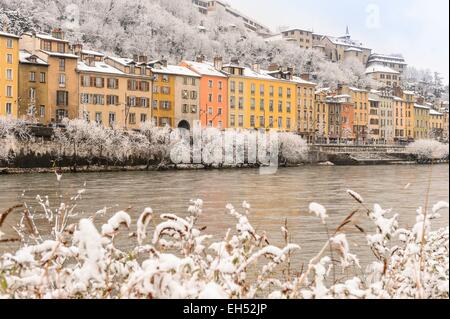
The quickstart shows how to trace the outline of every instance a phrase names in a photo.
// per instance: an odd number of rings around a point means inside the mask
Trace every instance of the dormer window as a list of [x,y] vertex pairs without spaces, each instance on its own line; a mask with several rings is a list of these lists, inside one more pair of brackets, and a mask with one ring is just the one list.
[[130,74],[135,74],[135,66],[134,65],[130,65],[129,70]]
[[28,60],[32,63],[36,63],[37,61],[36,57],[35,56],[31,56],[31,58],[30,56]]

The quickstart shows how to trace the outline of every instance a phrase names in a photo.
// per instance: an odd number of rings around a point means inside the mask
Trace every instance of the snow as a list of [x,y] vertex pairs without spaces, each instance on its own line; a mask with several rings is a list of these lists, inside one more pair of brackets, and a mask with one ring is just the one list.
[[414,103],[414,107],[419,109],[423,109],[430,110],[430,107],[429,106],[421,105],[416,103],[415,105]]
[[321,219],[322,223],[325,224],[326,222],[326,218],[328,218],[328,215],[326,214],[326,210],[322,205],[312,202],[314,203],[310,203],[309,208],[309,212],[314,214]]
[[389,67],[381,65],[373,65],[366,68],[366,74],[379,73],[397,74],[396,75],[400,74],[399,72]]
[[209,62],[203,62],[203,63],[191,61],[184,61],[184,63],[185,63],[191,67],[194,71],[201,75],[206,76],[210,76],[217,77],[226,78],[226,75],[219,71],[215,69],[213,64]]
[[96,51],[92,50],[84,49],[81,52],[82,54],[95,56],[104,57],[105,57],[105,54],[101,52]]
[[350,190],[347,190],[347,193],[357,201],[360,203],[363,203],[364,201],[362,197],[356,192],[352,190],[348,189]]
[[47,55],[57,57],[65,58],[69,58],[78,59],[78,56],[70,53],[66,53],[52,52],[44,50],[39,50],[42,52],[46,54]]
[[0,31],[0,36],[8,37],[12,38],[16,38],[19,39],[20,37],[14,34],[5,32],[4,31]]
[[31,64],[35,64],[47,66],[49,65],[43,60],[38,57],[39,56],[34,55],[36,62],[32,62],[28,59],[33,56],[31,53],[25,50],[20,50],[19,55],[19,59],[20,63]]
[[168,74],[193,77],[199,78],[200,76],[196,73],[185,67],[181,66],[172,65],[168,65],[166,66],[161,66],[161,68],[152,68],[152,72],[158,74]]
[[104,62],[95,61],[93,66],[91,66],[85,63],[86,62],[79,61],[77,64],[77,70],[81,71],[82,72],[90,72],[101,73],[119,75],[125,75],[125,73],[109,65]]
[[296,76],[294,76],[292,80],[292,81],[301,85],[312,85],[317,86],[317,84],[313,82],[305,80],[300,77]]

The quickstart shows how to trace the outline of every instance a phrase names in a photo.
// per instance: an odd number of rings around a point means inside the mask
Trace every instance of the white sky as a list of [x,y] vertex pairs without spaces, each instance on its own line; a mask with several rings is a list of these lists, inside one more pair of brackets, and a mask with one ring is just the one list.
[[352,38],[359,40],[376,52],[383,53],[402,53],[409,64],[418,68],[428,69],[439,72],[445,78],[445,83],[449,83],[449,0],[296,0],[227,0],[233,7],[252,17],[276,31],[279,26],[297,27],[314,30],[319,33],[339,36],[344,34],[348,24]]

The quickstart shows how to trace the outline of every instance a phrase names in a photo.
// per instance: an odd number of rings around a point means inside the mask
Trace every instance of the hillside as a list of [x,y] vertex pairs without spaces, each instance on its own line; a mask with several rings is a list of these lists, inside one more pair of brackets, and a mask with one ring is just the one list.
[[217,55],[222,56],[226,61],[236,56],[242,62],[250,65],[257,62],[266,67],[271,63],[294,66],[297,73],[308,71],[314,76],[320,86],[335,87],[340,83],[363,87],[370,85],[375,88],[376,84],[365,76],[365,66],[355,61],[339,64],[328,62],[321,53],[311,50],[303,50],[294,44],[282,41],[266,43],[263,38],[245,28],[240,21],[224,12],[213,18],[201,15],[189,0],[0,0],[0,24],[7,24],[10,32],[19,33],[33,29],[49,32],[53,27],[63,27],[69,40],[82,42],[87,48],[101,50],[107,53],[122,56],[131,56],[135,54],[144,54],[155,59],[164,57],[172,63],[177,63],[184,59],[194,59],[198,54],[203,54],[210,59]]

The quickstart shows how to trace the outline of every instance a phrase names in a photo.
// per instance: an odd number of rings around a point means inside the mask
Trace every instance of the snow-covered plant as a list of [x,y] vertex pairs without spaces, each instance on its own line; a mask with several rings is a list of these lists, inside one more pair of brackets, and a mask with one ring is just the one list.
[[[75,204],[60,204],[57,209],[51,208],[47,197],[37,197],[38,209],[26,204],[22,219],[15,228],[22,241],[22,248],[0,255],[0,298],[275,298],[449,298],[449,227],[432,232],[431,224],[442,209],[448,209],[448,203],[440,202],[433,206],[429,214],[419,208],[416,223],[411,229],[399,229],[398,216],[376,204],[371,210],[356,192],[348,191],[375,226],[375,233],[369,233],[360,228],[366,235],[368,246],[374,253],[375,259],[364,272],[357,256],[352,252],[345,231],[351,224],[356,226],[358,210],[347,216],[325,243],[320,252],[309,261],[307,269],[292,263],[291,256],[302,252],[300,246],[290,242],[287,223],[281,228],[285,243],[284,248],[271,245],[264,232],[257,232],[250,222],[250,204],[243,202],[243,213],[228,204],[227,213],[237,220],[235,229],[228,229],[222,239],[216,240],[197,226],[203,209],[203,200],[192,200],[185,218],[172,214],[160,214],[160,223],[152,224],[156,217],[151,208],[146,208],[138,218],[135,233],[130,233],[127,251],[117,247],[115,238],[125,230],[133,227],[133,221],[128,212],[122,211],[112,214],[105,224],[97,226],[96,217],[107,213],[106,207],[91,216],[82,216],[75,212]],[[311,212],[325,220],[326,208],[313,202],[309,207]],[[50,233],[46,233],[39,228],[43,221],[52,225]],[[341,279],[335,278],[335,271],[339,267],[347,275]],[[73,202],[82,198],[82,190],[72,198]]]
[[448,158],[449,154],[449,144],[444,144],[435,140],[419,140],[414,142],[407,146],[407,152],[415,156],[420,160],[436,160]]
[[24,121],[18,120],[11,117],[0,117],[0,161],[7,161],[12,158],[19,148],[18,144],[18,140],[27,140],[31,138],[30,134],[29,129]]

